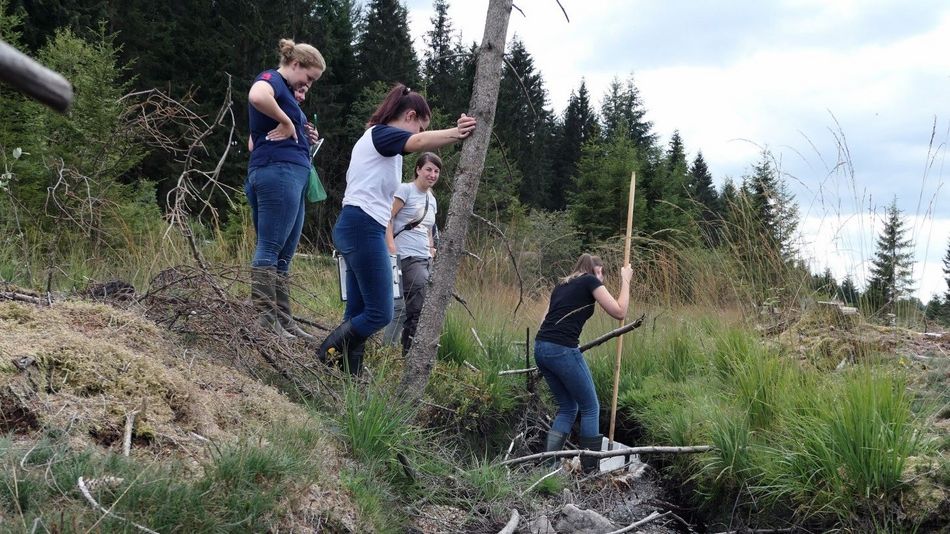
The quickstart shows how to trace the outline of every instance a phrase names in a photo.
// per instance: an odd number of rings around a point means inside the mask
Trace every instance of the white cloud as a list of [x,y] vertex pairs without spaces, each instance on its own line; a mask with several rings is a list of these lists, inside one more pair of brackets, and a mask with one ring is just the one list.
[[[758,158],[762,147],[769,147],[779,160],[804,214],[802,228],[808,241],[815,243],[814,259],[833,268],[836,277],[862,266],[873,253],[875,235],[867,217],[852,216],[889,203],[896,195],[899,207],[914,222],[921,298],[925,300],[943,284],[940,263],[950,231],[950,200],[945,189],[947,147],[950,141],[950,5],[944,0],[875,0],[806,0],[710,2],[627,0],[597,0],[596,5],[575,0],[561,0],[572,19],[568,24],[554,2],[521,2],[525,17],[513,10],[508,34],[521,37],[544,77],[554,109],[559,112],[583,77],[597,103],[613,77],[634,76],[648,115],[664,141],[678,128],[690,153],[700,149],[718,182],[727,177],[740,178]],[[449,15],[467,43],[481,40],[487,1],[453,0]],[[430,0],[410,0],[412,27],[421,51],[421,35],[429,29]]]

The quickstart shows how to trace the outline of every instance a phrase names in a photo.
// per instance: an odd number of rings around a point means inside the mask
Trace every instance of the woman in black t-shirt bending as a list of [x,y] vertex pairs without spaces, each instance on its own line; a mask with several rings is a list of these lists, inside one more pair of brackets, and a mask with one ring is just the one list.
[[[591,373],[578,347],[580,334],[585,323],[594,313],[595,303],[599,304],[609,315],[617,319],[624,319],[629,303],[629,289],[632,270],[629,264],[621,269],[622,288],[616,301],[603,285],[603,263],[599,257],[584,253],[580,256],[571,274],[561,280],[552,293],[549,308],[536,337],[535,348],[535,359],[539,370],[550,387],[558,407],[558,411],[547,438],[546,451],[560,451],[570,432],[579,411],[581,417],[579,443],[585,449],[601,450],[602,436],[599,431],[599,405]],[[585,472],[596,470],[597,458],[582,457],[581,462]]]

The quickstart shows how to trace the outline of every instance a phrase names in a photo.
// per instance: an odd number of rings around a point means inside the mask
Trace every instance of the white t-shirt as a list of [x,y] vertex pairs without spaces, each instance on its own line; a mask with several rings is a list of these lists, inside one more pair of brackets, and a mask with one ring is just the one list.
[[[399,184],[394,196],[406,204],[397,212],[393,222],[393,231],[397,252],[400,257],[431,257],[429,246],[429,233],[435,224],[437,208],[436,200],[430,189],[424,195],[413,182]],[[419,220],[421,217],[421,222],[413,228],[404,230],[406,224]],[[426,198],[428,198],[428,209],[426,209]]]
[[347,184],[342,202],[343,206],[351,205],[358,207],[384,227],[388,225],[392,212],[392,206],[395,190],[401,181],[403,153],[407,141],[412,134],[405,130],[386,125],[376,125],[367,130],[354,145],[346,177]]

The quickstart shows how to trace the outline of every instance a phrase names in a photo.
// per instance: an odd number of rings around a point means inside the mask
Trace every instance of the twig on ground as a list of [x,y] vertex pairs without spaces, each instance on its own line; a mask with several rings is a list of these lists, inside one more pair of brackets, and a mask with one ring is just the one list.
[[500,465],[511,465],[548,458],[564,458],[578,456],[584,456],[598,458],[605,458],[638,454],[660,453],[665,454],[679,454],[700,453],[715,450],[713,446],[705,445],[701,446],[655,446],[631,447],[606,451],[596,451],[583,449],[555,451],[534,454],[500,462]]
[[508,522],[504,528],[500,530],[498,534],[512,534],[515,532],[520,521],[520,515],[517,509],[513,509],[511,516]]
[[610,534],[622,534],[633,530],[639,527],[667,516],[670,512],[661,513],[654,511],[646,517],[633,523],[626,527],[607,533]]
[[498,375],[501,376],[510,375],[527,374],[538,371],[537,367],[533,367],[525,369],[517,369],[511,370],[499,371]]
[[19,301],[33,304],[38,306],[46,304],[43,299],[21,293],[9,291],[2,291],[0,294],[0,300],[8,300]]
[[521,432],[513,438],[512,439],[508,448],[504,459],[506,460],[509,458],[512,451],[514,447],[516,441],[520,438],[524,436],[524,432]]
[[519,497],[522,497],[528,493],[546,479],[558,473],[562,470],[562,467],[558,467],[558,468],[540,478],[536,481],[529,487],[519,494]]
[[160,534],[155,531],[124,518],[112,512],[111,509],[107,509],[100,505],[92,496],[83,478],[84,477],[79,477],[77,483],[78,486],[83,495],[90,504],[96,509],[102,512],[105,515],[102,517],[111,517],[127,523],[144,532],[152,534]]
[[126,418],[123,443],[123,455],[127,457],[130,455],[131,443],[135,417],[139,410],[134,410],[126,414]]

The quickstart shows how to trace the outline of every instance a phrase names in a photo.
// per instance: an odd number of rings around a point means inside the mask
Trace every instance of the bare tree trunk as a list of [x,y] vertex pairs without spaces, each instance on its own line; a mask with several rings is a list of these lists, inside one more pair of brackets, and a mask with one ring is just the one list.
[[402,381],[403,391],[410,397],[420,396],[427,385],[436,356],[447,309],[452,297],[459,265],[464,254],[465,240],[480,178],[482,173],[492,131],[502,72],[507,31],[513,0],[489,0],[484,36],[477,57],[475,78],[469,113],[478,120],[476,129],[462,147],[461,158],[454,181],[454,186],[445,229],[441,236],[439,253],[436,257],[430,282]]

